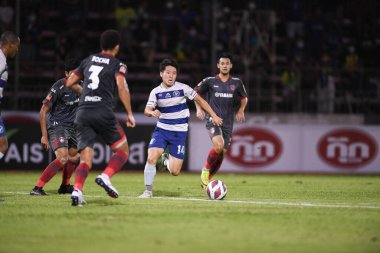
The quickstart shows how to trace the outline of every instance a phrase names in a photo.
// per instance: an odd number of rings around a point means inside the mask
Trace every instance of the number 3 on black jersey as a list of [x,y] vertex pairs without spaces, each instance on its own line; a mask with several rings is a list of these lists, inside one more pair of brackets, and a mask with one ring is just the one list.
[[97,89],[99,85],[99,74],[102,70],[104,67],[101,66],[91,65],[90,69],[89,67],[89,72],[91,72],[91,76],[90,74],[89,78],[92,82],[88,84],[88,88],[89,88],[93,90]]

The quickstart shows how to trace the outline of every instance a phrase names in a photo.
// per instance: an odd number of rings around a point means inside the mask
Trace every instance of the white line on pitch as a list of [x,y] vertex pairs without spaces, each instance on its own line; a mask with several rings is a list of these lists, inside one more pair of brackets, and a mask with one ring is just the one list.
[[[374,209],[380,209],[380,206],[376,206],[365,204],[367,205],[361,205],[339,204],[322,204],[302,202],[297,203],[295,202],[285,202],[263,201],[257,201],[235,200],[226,200],[218,201],[206,199],[191,198],[169,197],[153,197],[152,199],[172,200],[183,201],[211,202],[226,203],[244,204],[265,205],[284,206],[307,207],[311,207],[334,208],[351,208]],[[29,192],[3,192],[3,194],[24,195],[29,195]],[[84,197],[91,198],[108,198],[107,196],[93,195],[84,195]],[[133,199],[138,199],[138,197],[128,196],[124,198]]]

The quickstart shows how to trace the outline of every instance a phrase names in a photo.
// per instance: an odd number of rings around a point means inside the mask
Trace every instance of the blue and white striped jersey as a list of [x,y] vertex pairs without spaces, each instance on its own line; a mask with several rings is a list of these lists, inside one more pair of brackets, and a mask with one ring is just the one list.
[[6,60],[6,58],[2,50],[0,48],[0,105],[3,95],[3,91],[7,82],[8,76],[8,70]]
[[165,89],[162,83],[151,91],[147,105],[159,110],[161,114],[157,123],[157,127],[167,130],[172,131],[179,131],[184,132],[188,131],[188,121],[190,114],[186,101],[186,98],[193,100],[197,94],[191,87],[186,84],[178,82],[175,82],[172,87],[166,88]]

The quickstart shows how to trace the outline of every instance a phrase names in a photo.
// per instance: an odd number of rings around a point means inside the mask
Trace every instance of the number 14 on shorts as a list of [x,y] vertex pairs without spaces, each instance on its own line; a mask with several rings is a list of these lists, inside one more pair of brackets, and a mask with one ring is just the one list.
[[180,153],[185,154],[185,146],[179,145],[177,147],[177,154],[182,154]]

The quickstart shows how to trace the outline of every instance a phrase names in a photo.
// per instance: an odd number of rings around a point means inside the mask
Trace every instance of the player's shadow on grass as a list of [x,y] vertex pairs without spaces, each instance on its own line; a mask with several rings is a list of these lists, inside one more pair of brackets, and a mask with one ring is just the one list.
[[180,197],[180,192],[176,192],[166,191],[159,190],[154,192],[154,196],[159,197]]
[[109,199],[87,199],[87,204],[93,205],[106,206],[117,206],[126,205],[126,203],[122,203],[122,202]]

